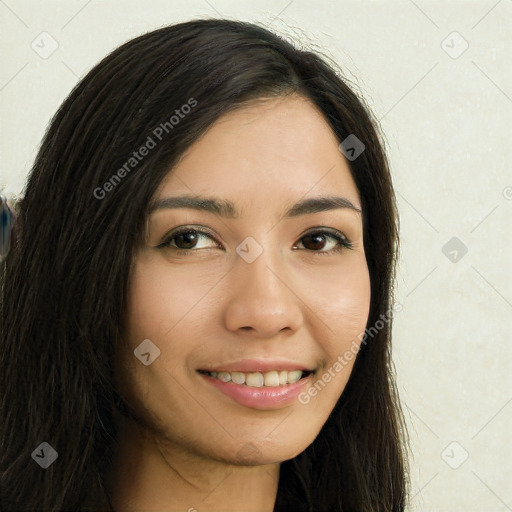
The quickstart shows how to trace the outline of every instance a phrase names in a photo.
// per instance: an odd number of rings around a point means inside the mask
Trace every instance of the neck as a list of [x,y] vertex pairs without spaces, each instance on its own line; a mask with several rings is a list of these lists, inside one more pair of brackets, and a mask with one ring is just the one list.
[[200,512],[204,510],[211,512],[240,512],[273,512],[279,478],[279,463],[257,466],[241,466],[207,457],[167,441],[163,442],[131,421],[120,430],[119,444],[115,454],[109,484],[113,507],[118,512],[147,512],[151,511],[170,512]]

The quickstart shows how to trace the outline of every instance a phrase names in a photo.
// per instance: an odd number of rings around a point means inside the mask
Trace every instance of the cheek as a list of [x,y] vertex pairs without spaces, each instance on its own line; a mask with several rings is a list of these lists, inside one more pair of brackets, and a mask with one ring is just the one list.
[[[172,424],[169,418],[156,417],[161,413],[162,404],[172,403],[184,410],[191,405],[185,400],[183,392],[176,392],[180,387],[175,381],[186,381],[190,376],[184,374],[185,361],[202,349],[202,336],[191,336],[191,333],[199,333],[207,318],[212,316],[213,308],[204,297],[213,285],[211,275],[204,276],[189,272],[165,272],[165,266],[155,264],[151,261],[146,262],[142,254],[131,275],[124,341],[126,348],[118,358],[118,375],[122,376],[120,383],[120,387],[133,407],[156,424]],[[146,366],[134,355],[134,352],[144,340],[150,340],[159,356],[153,362]]]
[[362,331],[364,332],[369,313],[371,294],[370,278],[364,255],[354,255],[354,260],[330,272],[323,273],[315,281],[315,292],[309,294],[311,301],[311,308],[324,324],[326,336],[322,339],[326,340],[326,349],[330,352],[343,349],[344,345],[358,335]]
[[359,259],[356,264],[347,267],[344,271],[337,270],[330,275],[322,278],[324,294],[317,293],[313,296],[315,301],[311,306],[321,321],[317,322],[318,328],[316,335],[317,342],[322,348],[325,355],[324,364],[316,376],[312,386],[300,397],[300,401],[312,408],[312,414],[324,415],[326,410],[332,410],[342,393],[349,379],[367,324],[371,298],[371,287],[369,274],[365,259]]
[[138,344],[144,339],[164,340],[174,332],[178,331],[186,325],[187,330],[197,329],[201,316],[195,314],[197,309],[201,307],[201,299],[214,284],[211,276],[204,276],[200,274],[180,271],[166,271],[165,266],[148,263],[141,257],[141,263],[136,264],[131,280],[129,293],[127,326],[131,345]]

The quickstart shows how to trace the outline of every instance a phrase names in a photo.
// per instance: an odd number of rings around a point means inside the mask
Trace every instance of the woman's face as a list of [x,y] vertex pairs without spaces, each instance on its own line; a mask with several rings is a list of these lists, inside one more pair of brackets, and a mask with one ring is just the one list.
[[[131,276],[126,338],[128,349],[121,357],[124,392],[140,418],[169,444],[200,456],[241,464],[265,464],[291,459],[310,445],[331,413],[348,380],[355,359],[346,358],[365,330],[370,304],[370,282],[363,244],[362,214],[354,208],[340,206],[316,207],[312,200],[340,197],[361,208],[360,198],[347,163],[327,122],[313,104],[296,95],[257,103],[223,116],[184,156],[158,188],[155,200],[161,201],[148,220],[147,244],[137,251]],[[184,196],[197,202],[201,198],[219,202],[219,210],[204,201],[195,209],[169,201]],[[336,237],[350,241],[352,248],[345,247]]]

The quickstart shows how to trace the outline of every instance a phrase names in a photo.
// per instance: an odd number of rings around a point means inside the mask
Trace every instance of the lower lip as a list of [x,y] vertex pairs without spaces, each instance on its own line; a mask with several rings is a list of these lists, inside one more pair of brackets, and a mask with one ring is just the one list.
[[242,405],[251,408],[265,410],[278,409],[291,404],[296,401],[297,397],[312,380],[313,372],[306,377],[301,379],[295,383],[277,387],[251,387],[244,384],[236,384],[230,381],[225,383],[219,379],[203,374],[200,374],[206,381],[221,391],[230,398]]

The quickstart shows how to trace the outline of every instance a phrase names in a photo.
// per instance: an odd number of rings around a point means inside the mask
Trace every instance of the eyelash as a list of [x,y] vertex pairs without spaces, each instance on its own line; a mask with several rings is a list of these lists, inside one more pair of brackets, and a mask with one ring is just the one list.
[[[341,252],[346,249],[353,249],[354,246],[341,232],[328,230],[324,228],[314,231],[310,231],[301,237],[299,241],[308,236],[317,235],[323,235],[336,240],[339,244],[335,248],[327,251],[319,250],[320,251],[310,250],[308,251],[322,255],[329,255]],[[156,247],[159,248],[171,248],[185,256],[201,250],[202,249],[182,249],[170,245],[170,242],[175,238],[183,234],[190,233],[203,235],[213,240],[218,243],[209,232],[200,229],[189,227],[191,228],[181,228],[167,236],[161,244]],[[309,249],[300,249],[304,251]]]

